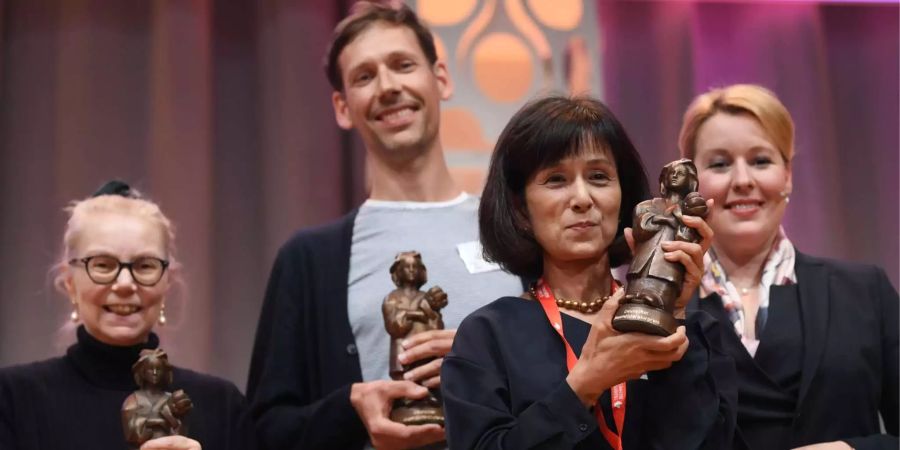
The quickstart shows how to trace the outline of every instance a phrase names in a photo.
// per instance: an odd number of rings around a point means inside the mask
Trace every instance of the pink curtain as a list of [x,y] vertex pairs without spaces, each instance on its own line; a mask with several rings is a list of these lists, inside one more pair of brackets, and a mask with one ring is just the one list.
[[900,278],[898,259],[898,163],[900,110],[898,20],[897,4],[821,4],[814,2],[725,2],[599,1],[598,20],[602,42],[604,97],[623,121],[637,145],[653,178],[664,163],[678,157],[677,139],[682,113],[694,96],[709,89],[734,83],[759,83],[775,91],[791,111],[796,127],[796,156],[793,166],[794,190],[785,220],[787,234],[801,251],[816,255],[877,264],[884,268],[896,287]]
[[[175,363],[244,383],[256,321],[268,272],[278,247],[295,229],[335,218],[358,204],[364,196],[363,154],[357,139],[335,127],[321,61],[332,27],[346,11],[346,0],[223,0],[128,2],[116,0],[8,0],[0,3],[0,287],[0,366],[61,354],[53,339],[69,313],[67,301],[53,291],[47,271],[59,255],[64,219],[61,209],[71,199],[84,197],[109,178],[123,178],[156,199],[177,225],[179,254],[185,268],[185,287],[170,300],[163,342]],[[745,4],[648,1],[599,1],[598,19],[605,98],[625,123],[652,171],[676,156],[675,141],[682,111],[694,94],[712,86],[735,82],[760,82],[777,91],[794,114],[799,132],[794,194],[788,213],[788,233],[804,252],[878,263],[898,282],[898,5]]]
[[54,291],[46,273],[59,254],[65,217],[61,210],[68,201],[83,197],[114,176],[128,181],[160,203],[177,227],[179,256],[185,269],[185,285],[169,299],[166,311],[172,325],[162,330],[163,342],[177,364],[219,374],[243,385],[265,281],[277,248],[295,229],[337,217],[363,198],[362,151],[333,124],[329,89],[320,64],[333,25],[344,12],[341,5],[331,0],[208,1],[24,0],[6,2],[2,8],[0,77],[0,243],[0,285],[6,286],[0,304],[0,366],[61,354],[54,336],[69,314],[68,302]]

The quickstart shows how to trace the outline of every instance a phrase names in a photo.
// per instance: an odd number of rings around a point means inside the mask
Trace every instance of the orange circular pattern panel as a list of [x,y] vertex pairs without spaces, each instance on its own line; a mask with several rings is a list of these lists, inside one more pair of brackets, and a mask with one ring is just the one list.
[[441,26],[454,25],[465,19],[471,14],[477,3],[477,0],[418,0],[417,5],[417,14],[430,25],[435,26]]
[[456,150],[479,151],[489,154],[493,148],[492,144],[485,139],[483,130],[477,116],[467,108],[455,107],[457,108],[446,107],[441,110],[441,130],[440,137],[445,151],[451,152]]
[[533,82],[534,74],[534,58],[525,43],[514,35],[507,33],[490,33],[477,43],[472,55],[472,62],[474,78],[477,86],[487,97],[498,102],[513,102],[521,99],[528,94]]
[[540,23],[544,25],[555,29],[567,31],[575,29],[579,24],[582,18],[583,12],[583,7],[582,0],[526,0],[528,7]]

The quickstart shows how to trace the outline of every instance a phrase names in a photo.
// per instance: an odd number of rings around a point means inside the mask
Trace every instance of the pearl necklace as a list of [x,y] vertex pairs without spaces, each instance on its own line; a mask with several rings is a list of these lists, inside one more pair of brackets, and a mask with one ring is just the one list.
[[[558,307],[577,311],[582,313],[589,314],[600,310],[605,302],[611,297],[609,295],[595,299],[589,302],[567,299],[560,297],[554,293],[555,300]],[[537,297],[534,284],[530,288],[531,295],[536,299],[539,298]]]

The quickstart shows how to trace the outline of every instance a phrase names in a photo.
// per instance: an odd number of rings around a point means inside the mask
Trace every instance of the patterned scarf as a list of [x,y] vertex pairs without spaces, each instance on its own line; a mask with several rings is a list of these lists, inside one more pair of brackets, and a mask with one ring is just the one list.
[[741,296],[738,290],[729,280],[712,247],[704,257],[706,269],[700,284],[700,298],[705,298],[713,293],[719,294],[724,308],[733,324],[735,331],[750,355],[754,356],[759,344],[758,338],[765,326],[768,314],[770,287],[774,285],[787,285],[796,284],[795,261],[795,251],[793,245],[786,236],[783,228],[779,227],[778,233],[775,239],[771,250],[765,262],[758,290],[759,309],[757,313],[755,337],[746,337],[745,313],[741,300]]

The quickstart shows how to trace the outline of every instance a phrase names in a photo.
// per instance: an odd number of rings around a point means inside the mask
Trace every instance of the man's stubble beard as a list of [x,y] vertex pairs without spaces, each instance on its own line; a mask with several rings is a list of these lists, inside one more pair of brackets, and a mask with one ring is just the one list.
[[419,138],[411,142],[397,142],[394,140],[380,140],[378,153],[381,153],[381,158],[391,162],[400,163],[411,161],[425,155],[434,148],[439,138],[438,132],[432,136],[428,136],[428,133],[423,132]]

